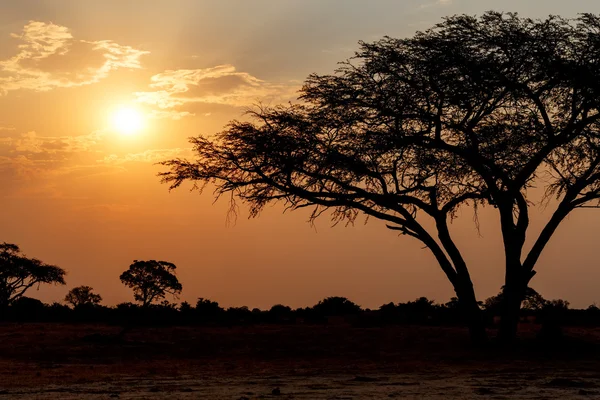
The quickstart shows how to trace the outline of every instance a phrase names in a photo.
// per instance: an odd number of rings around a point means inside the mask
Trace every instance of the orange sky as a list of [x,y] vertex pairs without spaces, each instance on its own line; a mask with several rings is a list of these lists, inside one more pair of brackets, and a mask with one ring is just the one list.
[[[526,16],[573,15],[577,12],[600,12],[600,3],[583,0],[565,2],[542,0],[523,1],[413,0],[402,1],[312,0],[235,2],[231,1],[17,1],[3,1],[0,7],[0,175],[4,184],[0,197],[0,241],[19,244],[26,254],[67,269],[67,287],[44,288],[27,294],[48,301],[60,301],[71,287],[88,284],[104,297],[106,305],[132,300],[132,293],[119,282],[118,276],[135,259],[160,259],[174,262],[184,288],[181,299],[194,302],[197,297],[209,298],[227,306],[269,307],[277,302],[295,307],[311,305],[328,295],[346,296],[365,307],[377,307],[384,303],[411,300],[422,295],[445,303],[453,291],[432,256],[416,240],[397,236],[378,221],[335,228],[324,218],[311,228],[306,211],[282,214],[280,206],[269,208],[257,219],[249,220],[243,207],[235,224],[226,225],[227,200],[213,205],[209,190],[202,197],[183,189],[170,193],[155,176],[160,169],[153,163],[171,157],[189,155],[188,136],[213,134],[255,102],[274,104],[292,100],[303,79],[311,72],[330,73],[338,62],[351,56],[358,40],[372,41],[385,35],[406,37],[439,21],[442,16],[457,13],[481,13],[486,10],[517,11]],[[547,298],[565,298],[578,308],[600,301],[596,246],[600,214],[592,210],[577,211],[562,226],[540,260],[532,286]],[[477,293],[481,300],[498,292],[503,280],[502,254],[494,212],[485,209],[482,215],[482,238],[476,233],[469,210],[452,226],[473,272]],[[122,135],[110,124],[110,115],[121,106],[134,107],[143,115],[145,127],[135,135]],[[535,229],[546,215],[541,209],[533,223]]]

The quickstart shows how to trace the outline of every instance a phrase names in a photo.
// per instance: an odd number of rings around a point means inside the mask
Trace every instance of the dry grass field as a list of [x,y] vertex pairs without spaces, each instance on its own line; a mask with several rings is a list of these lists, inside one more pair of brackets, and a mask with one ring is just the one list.
[[132,328],[122,337],[117,336],[122,328],[111,326],[52,324],[2,324],[0,328],[0,399],[199,399],[371,399],[388,398],[417,399],[478,398],[502,399],[509,398],[535,399],[600,398],[600,329],[590,328],[566,329],[569,339],[559,346],[540,343],[533,340],[537,326],[524,324],[522,331],[523,342],[510,351],[492,345],[486,348],[471,348],[464,329],[447,327],[415,327],[355,328],[347,326],[265,326],[225,328],[209,327],[192,327]]

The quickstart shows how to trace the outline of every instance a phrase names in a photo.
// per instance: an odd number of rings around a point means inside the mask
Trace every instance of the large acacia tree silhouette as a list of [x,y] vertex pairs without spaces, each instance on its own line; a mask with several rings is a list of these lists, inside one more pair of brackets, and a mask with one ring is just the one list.
[[[162,163],[171,169],[160,175],[173,189],[189,179],[201,188],[208,183],[216,184],[217,196],[227,193],[248,203],[253,217],[268,203],[281,201],[291,208],[314,207],[313,218],[331,208],[333,219],[353,221],[360,213],[386,221],[389,228],[420,240],[429,248],[453,286],[469,322],[473,340],[484,340],[486,334],[467,265],[448,228],[460,206],[493,205],[500,216],[506,268],[500,336],[510,342],[516,335],[519,309],[538,258],[561,222],[572,211],[583,206],[597,206],[600,195],[600,17],[586,13],[573,20],[553,16],[543,20],[524,19],[515,14],[489,12],[478,18],[464,15],[449,17],[429,30],[406,39],[385,38],[373,43],[362,43],[355,57],[342,65],[333,75],[310,75],[301,90],[301,103],[249,111],[254,122],[234,121],[213,138],[192,137],[196,160],[175,159]],[[527,196],[533,186],[546,189],[546,200],[556,197],[558,206],[528,252],[524,248],[531,207],[535,206]]]

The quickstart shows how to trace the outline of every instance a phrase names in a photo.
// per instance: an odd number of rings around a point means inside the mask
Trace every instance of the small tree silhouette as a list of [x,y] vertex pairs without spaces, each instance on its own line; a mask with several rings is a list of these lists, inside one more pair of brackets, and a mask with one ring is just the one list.
[[195,308],[195,311],[199,319],[203,321],[216,321],[220,319],[225,311],[217,302],[202,298],[198,298]]
[[141,302],[143,307],[149,306],[153,301],[163,299],[166,294],[172,294],[175,298],[182,290],[182,286],[179,282],[175,274],[176,266],[170,262],[153,260],[145,261],[134,260],[128,269],[120,275],[120,280],[127,286],[133,289],[135,300]]
[[280,304],[276,304],[271,307],[267,313],[267,316],[270,322],[284,322],[292,320],[293,313],[292,309],[288,306]]
[[39,260],[32,258],[28,258],[23,254],[18,246],[14,244],[2,243],[0,246],[0,317],[9,305],[18,299],[22,297],[25,292],[34,285],[44,283],[49,284],[51,283],[64,285],[65,270],[57,266],[46,264]]
[[328,297],[318,302],[313,308],[316,314],[322,317],[327,316],[341,316],[358,314],[361,310],[360,306],[356,304],[348,299],[344,297],[332,296],[334,297]]
[[93,293],[93,288],[89,286],[81,286],[73,288],[69,291],[64,300],[66,302],[70,304],[75,308],[78,308],[84,306],[91,306],[98,305],[102,301],[102,297],[98,294]]

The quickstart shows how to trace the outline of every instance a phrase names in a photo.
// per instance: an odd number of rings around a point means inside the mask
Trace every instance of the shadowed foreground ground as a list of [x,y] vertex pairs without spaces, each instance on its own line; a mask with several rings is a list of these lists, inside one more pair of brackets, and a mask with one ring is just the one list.
[[[559,348],[527,341],[515,350],[508,351],[496,348],[474,349],[469,347],[465,330],[455,328],[431,327],[393,327],[364,329],[339,326],[269,326],[222,328],[135,328],[120,339],[115,336],[121,328],[106,326],[47,324],[0,324],[0,399],[26,398],[37,399],[165,399],[169,398],[252,399],[282,398],[287,399],[470,398],[514,398],[537,399],[600,398],[600,329],[567,329],[570,339]],[[534,326],[524,326],[524,337],[533,336]]]

